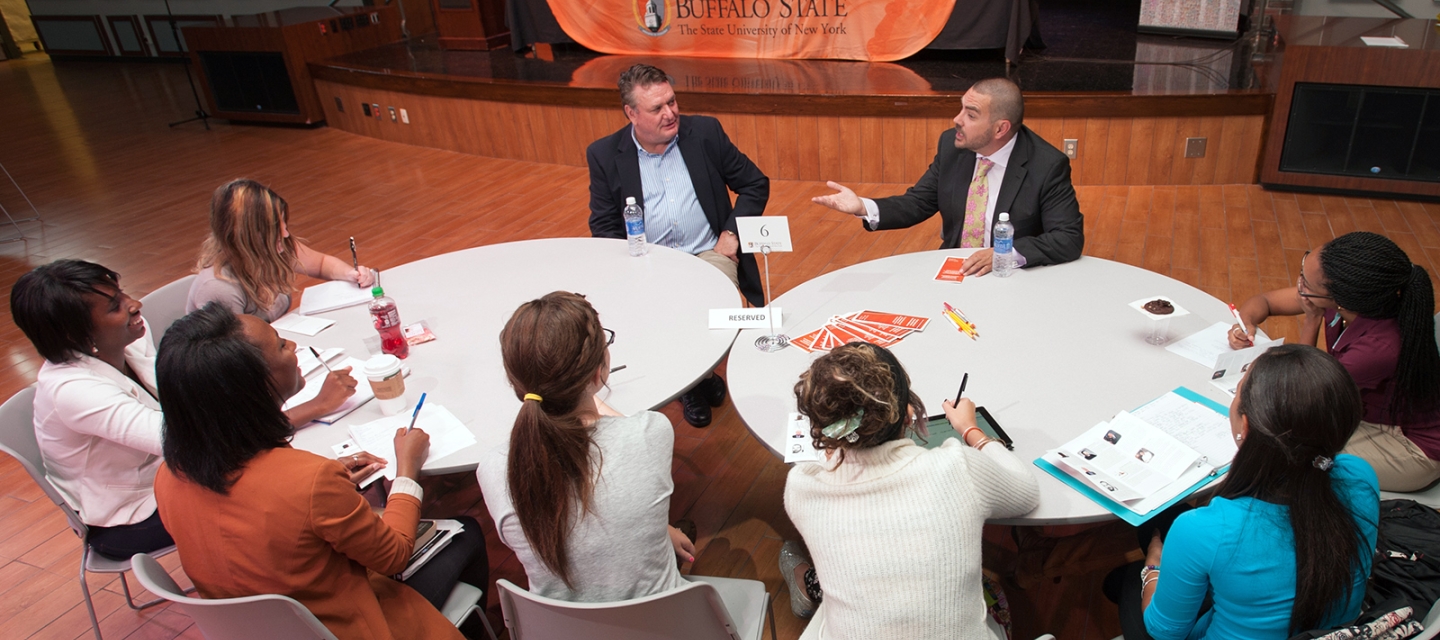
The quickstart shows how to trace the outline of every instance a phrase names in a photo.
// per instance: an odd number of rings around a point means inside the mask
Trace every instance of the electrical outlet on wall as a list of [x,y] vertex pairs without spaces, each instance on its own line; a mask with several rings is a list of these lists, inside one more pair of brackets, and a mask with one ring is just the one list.
[[399,108],[399,115],[400,119],[403,124],[410,124],[407,110],[404,108]]
[[1184,157],[1189,158],[1201,158],[1205,156],[1207,143],[1207,137],[1188,137],[1186,141]]
[[1063,152],[1072,160],[1076,159],[1078,152],[1078,139],[1064,139],[1063,144]]

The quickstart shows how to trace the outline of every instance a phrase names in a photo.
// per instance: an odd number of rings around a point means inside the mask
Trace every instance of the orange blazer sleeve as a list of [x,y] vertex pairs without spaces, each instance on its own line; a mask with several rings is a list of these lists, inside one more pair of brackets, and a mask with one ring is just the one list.
[[369,569],[383,575],[392,575],[403,571],[413,550],[414,538],[420,515],[420,502],[414,497],[403,493],[391,496],[383,518],[376,515],[365,500],[356,491],[342,465],[332,461],[315,478],[311,494],[310,525],[317,534],[339,552]]

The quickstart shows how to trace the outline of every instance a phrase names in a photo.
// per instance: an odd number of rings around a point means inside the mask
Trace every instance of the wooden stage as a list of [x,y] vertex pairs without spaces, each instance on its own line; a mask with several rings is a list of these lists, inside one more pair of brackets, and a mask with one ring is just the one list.
[[[309,64],[328,126],[369,137],[496,158],[584,167],[586,145],[626,124],[614,84],[622,69],[641,61],[657,64],[674,77],[682,113],[713,115],[722,121],[729,135],[772,179],[902,183],[916,180],[933,158],[937,137],[959,110],[959,98],[973,80],[1007,73],[1005,63],[962,54],[895,63],[630,57],[543,48],[540,54],[446,51],[419,39]],[[1008,71],[1026,89],[1026,125],[1060,149],[1064,139],[1078,139],[1078,152],[1072,165],[1075,185],[1255,184],[1274,92],[1266,87],[1266,67],[1254,68],[1239,43],[1203,47],[1167,38],[1137,45],[1136,56],[1173,60],[1129,67],[1117,81],[1112,65],[1031,62]],[[1208,138],[1204,157],[1185,158],[1186,138]],[[1098,91],[1075,90],[1076,78],[1093,73]],[[1216,75],[1232,76],[1217,88]]]

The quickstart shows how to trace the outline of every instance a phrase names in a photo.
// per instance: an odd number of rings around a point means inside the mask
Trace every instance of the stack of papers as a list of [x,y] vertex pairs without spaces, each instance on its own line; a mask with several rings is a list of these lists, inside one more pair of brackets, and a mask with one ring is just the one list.
[[[319,362],[310,355],[311,373],[306,374],[306,380],[304,388],[288,400],[281,408],[287,411],[318,396],[329,371],[319,366]],[[352,395],[333,412],[316,419],[315,422],[331,424],[347,415],[373,398],[374,394],[369,384],[362,380]],[[363,377],[363,370],[365,362],[351,357],[337,363],[329,364],[332,369],[351,367],[351,375],[359,380]],[[322,357],[329,352],[322,352]]]
[[1229,429],[1229,421],[1216,405],[1183,388],[1166,394],[1132,413],[1123,411],[1110,421],[1098,424],[1080,436],[1049,452],[1036,461],[1037,466],[1064,480],[1132,524],[1143,522],[1147,515],[1176,501],[1217,478],[1231,462],[1237,450]]
[[[1183,339],[1166,346],[1166,350],[1189,359],[1213,370],[1219,357],[1224,354],[1232,351],[1227,337],[1233,324],[1228,321],[1214,323],[1210,326]],[[1256,342],[1269,341],[1268,336],[1262,331],[1257,331]]]
[[366,303],[373,299],[370,288],[359,287],[352,283],[343,281],[331,281],[304,289],[301,303],[296,313],[304,315],[311,315]]
[[828,351],[851,342],[860,341],[888,348],[913,332],[923,331],[929,320],[925,317],[865,310],[833,317],[821,328],[791,340],[791,344],[807,352]]
[[[414,427],[424,430],[430,436],[430,445],[426,463],[443,458],[477,443],[474,434],[449,411],[437,403],[427,402],[420,412]],[[410,424],[412,413],[405,411],[398,414],[362,424],[350,426],[349,432],[361,449],[389,462],[386,467],[360,483],[362,487],[381,476],[394,481],[398,466],[395,462],[394,439],[397,431]]]

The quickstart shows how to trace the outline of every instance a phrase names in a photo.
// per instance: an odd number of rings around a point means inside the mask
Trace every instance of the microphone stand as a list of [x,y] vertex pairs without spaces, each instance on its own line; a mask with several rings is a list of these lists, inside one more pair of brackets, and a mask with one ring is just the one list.
[[[186,77],[196,105],[195,116],[170,123],[169,127],[174,127],[197,120],[201,121],[207,131],[211,130],[207,121],[211,116],[204,109],[200,99],[196,85],[192,76],[188,59],[186,65]],[[175,18],[171,8],[169,0],[164,0],[165,7],[167,12],[168,20],[177,49],[184,53],[188,54],[184,49]]]

